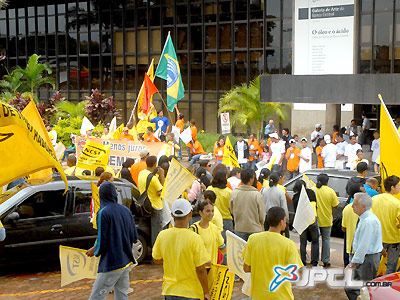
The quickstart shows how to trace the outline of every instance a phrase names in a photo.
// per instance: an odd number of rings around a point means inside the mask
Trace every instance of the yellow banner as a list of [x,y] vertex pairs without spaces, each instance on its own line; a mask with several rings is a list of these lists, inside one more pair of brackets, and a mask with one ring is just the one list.
[[116,140],[120,139],[121,135],[122,137],[123,132],[124,124],[121,124],[115,131],[112,136],[112,138]]
[[6,103],[0,103],[0,186],[5,185],[15,180],[44,169],[53,168],[57,169],[66,185],[66,191],[68,187],[67,180],[64,171],[57,158],[41,118],[33,101],[31,101],[22,113]]
[[234,167],[240,167],[239,163],[238,163],[236,155],[228,136],[226,138],[224,149],[223,161],[221,162],[225,165],[228,165]]
[[210,270],[208,274],[208,282],[211,300],[230,300],[232,295],[234,281],[235,275],[228,271],[228,266],[218,265],[212,265]]
[[93,228],[96,229],[97,229],[97,213],[100,208],[99,189],[95,183],[93,182],[91,182],[92,198],[92,205],[91,209],[92,209],[91,223],[93,224]]
[[83,279],[96,279],[100,257],[90,257],[86,256],[86,250],[63,246],[59,246],[59,254],[61,269],[61,287],[80,280]]
[[106,169],[108,163],[110,150],[110,146],[99,144],[89,140],[87,141],[83,150],[79,157],[76,167],[84,169],[94,171],[98,167],[102,167]]
[[176,160],[172,159],[166,178],[162,192],[161,197],[163,197],[170,205],[184,192],[186,188],[190,186],[196,179],[187,169]]

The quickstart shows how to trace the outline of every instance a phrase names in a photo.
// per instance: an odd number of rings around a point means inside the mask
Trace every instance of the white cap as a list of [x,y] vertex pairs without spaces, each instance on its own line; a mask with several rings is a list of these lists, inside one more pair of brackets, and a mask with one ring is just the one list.
[[140,158],[144,158],[145,156],[149,154],[149,150],[147,148],[143,148],[145,149],[142,149],[139,153]]
[[331,139],[330,135],[326,135],[325,134],[324,139],[327,144],[331,143]]
[[316,123],[315,128],[322,128],[322,125],[321,124],[317,124]]
[[289,145],[291,143],[295,143],[297,142],[293,139],[290,139],[289,141]]
[[273,133],[268,135],[272,138],[279,139],[279,137],[277,133]]
[[308,142],[307,138],[305,137],[304,137],[300,139],[302,140],[300,141],[304,141]]
[[192,211],[192,207],[189,201],[185,199],[181,198],[178,198],[172,205],[172,212],[173,216],[178,217],[183,217],[187,215]]

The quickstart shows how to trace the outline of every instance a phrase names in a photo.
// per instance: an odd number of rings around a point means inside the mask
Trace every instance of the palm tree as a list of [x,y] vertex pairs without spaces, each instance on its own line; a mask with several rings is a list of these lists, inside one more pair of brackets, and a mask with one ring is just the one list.
[[249,85],[245,83],[239,86],[234,87],[219,100],[219,106],[218,115],[224,112],[231,112],[231,122],[232,126],[239,125],[245,126],[253,132],[257,133],[257,138],[260,138],[263,128],[263,121],[267,119],[268,116],[272,114],[278,116],[280,122],[283,122],[287,117],[286,109],[291,106],[288,104],[270,102],[266,103],[260,101],[260,75],[251,81]]
[[55,115],[55,119],[61,118],[65,118],[72,117],[70,118],[78,117],[82,119],[84,118],[82,117],[87,116],[87,115],[85,111],[85,106],[87,102],[88,101],[81,101],[76,104],[65,100],[66,101],[61,101],[57,103],[55,105],[58,111]]

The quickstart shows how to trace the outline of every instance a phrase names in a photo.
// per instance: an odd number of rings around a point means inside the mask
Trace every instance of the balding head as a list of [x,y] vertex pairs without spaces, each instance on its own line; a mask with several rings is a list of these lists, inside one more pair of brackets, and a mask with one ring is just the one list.
[[76,158],[74,154],[70,154],[67,158],[67,163],[68,167],[72,167],[76,165]]
[[377,190],[377,189],[379,185],[379,183],[377,179],[373,177],[369,178],[368,178],[366,182],[366,185],[370,186],[373,190]]

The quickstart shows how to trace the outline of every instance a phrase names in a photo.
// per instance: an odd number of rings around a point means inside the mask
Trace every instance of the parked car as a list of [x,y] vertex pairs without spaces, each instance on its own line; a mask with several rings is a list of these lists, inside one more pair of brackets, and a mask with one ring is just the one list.
[[[97,237],[97,232],[90,223],[91,185],[91,181],[97,181],[98,177],[88,178],[68,177],[68,191],[64,195],[65,185],[58,175],[45,180],[41,179],[28,181],[0,195],[0,219],[6,230],[6,240],[0,243],[0,266],[16,263],[45,260],[58,257],[59,245],[63,245],[85,249],[92,247]],[[140,262],[147,256],[150,237],[150,219],[137,215],[134,203],[139,196],[139,192],[136,187],[124,179],[115,179],[114,183],[118,192],[118,203],[130,208],[135,219],[139,237],[138,241],[133,247],[134,257]]]
[[400,299],[400,272],[396,272],[391,274],[385,275],[375,279],[371,280],[367,287],[361,288],[361,300],[381,300],[396,299]]
[[[348,195],[345,189],[348,181],[352,177],[357,176],[357,172],[348,170],[324,169],[313,169],[305,172],[308,178],[315,183],[317,182],[317,176],[322,173],[328,174],[329,178],[328,186],[332,188],[336,193],[338,197],[339,203],[338,207],[333,209],[333,220],[332,235],[339,236],[343,236],[343,233],[341,229],[342,212],[347,203]],[[286,188],[288,193],[292,198],[294,193],[293,188],[297,180],[302,179],[303,174],[299,174],[299,175],[285,183],[284,185]],[[292,226],[294,218],[295,213],[293,203],[289,203],[288,206],[290,222],[288,223]],[[368,173],[367,177],[376,177],[377,175],[373,173]],[[377,178],[379,182],[381,178]]]

